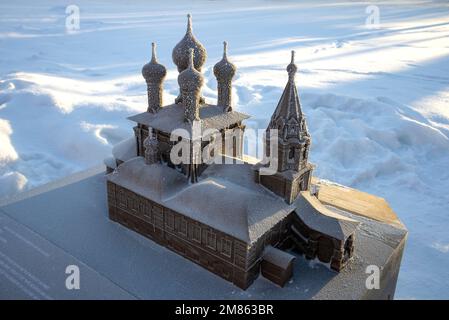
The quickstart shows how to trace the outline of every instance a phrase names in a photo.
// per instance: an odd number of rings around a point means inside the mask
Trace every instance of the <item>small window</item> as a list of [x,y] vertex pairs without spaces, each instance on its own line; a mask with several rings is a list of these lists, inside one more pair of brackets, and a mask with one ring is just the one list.
[[154,203],[153,202],[152,210],[153,214],[162,214],[163,210],[162,207],[161,207],[158,205]]
[[294,159],[295,155],[295,148],[293,147],[291,147],[289,151],[289,159]]
[[175,230],[180,234],[184,236],[187,236],[187,222],[183,217],[177,216],[175,219]]
[[146,219],[151,221],[151,211],[152,209],[151,202],[147,201],[146,200],[143,204],[144,216]]
[[224,256],[231,257],[232,251],[232,241],[231,241],[228,239],[223,238],[222,241],[222,245],[221,252]]
[[206,233],[206,243],[207,247],[211,249],[216,250],[216,234],[209,230]]
[[135,214],[137,214],[139,210],[139,201],[137,197],[133,195],[129,198],[130,202],[130,206],[129,206],[132,211],[134,211]]
[[120,189],[118,194],[118,198],[119,206],[125,208],[127,207],[127,202],[126,195],[123,189]]
[[172,230],[174,229],[174,216],[173,212],[169,211],[165,213],[166,220],[165,222],[167,229]]
[[194,241],[200,243],[201,243],[201,227],[197,225],[193,224],[191,225],[190,226],[190,238]]

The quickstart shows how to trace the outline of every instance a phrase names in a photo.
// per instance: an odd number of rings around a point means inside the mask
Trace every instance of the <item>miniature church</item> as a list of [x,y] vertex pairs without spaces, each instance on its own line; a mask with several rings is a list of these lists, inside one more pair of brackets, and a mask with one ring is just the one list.
[[[249,116],[235,110],[232,101],[232,82],[237,67],[229,60],[226,41],[224,44],[223,58],[214,65],[213,72],[217,80],[217,104],[211,104],[202,96],[201,89],[204,82],[202,68],[207,58],[206,50],[193,34],[191,18],[189,14],[186,34],[173,49],[172,58],[178,70],[179,96],[166,104],[163,97],[163,86],[167,71],[157,60],[156,44],[152,44],[151,61],[143,66],[142,74],[147,86],[148,105],[145,112],[129,117],[135,124],[133,138],[115,154],[114,162],[108,166],[107,193],[110,219],[147,237],[243,289],[247,289],[260,274],[280,286],[284,286],[292,275],[295,253],[303,255],[307,259],[316,259],[339,273],[351,260],[354,250],[354,235],[359,222],[341,214],[320,202],[315,191],[311,192],[313,165],[308,161],[311,142],[311,138],[299,98],[295,80],[297,68],[293,51],[287,69],[287,83],[266,130],[265,153],[270,160],[276,158],[273,174],[266,174],[266,169],[274,164],[244,158],[242,144],[245,127],[243,123]],[[223,142],[218,150],[213,148],[211,157],[231,160],[223,162],[204,162],[201,156],[216,141]],[[181,161],[173,161],[174,150],[188,151]],[[276,143],[271,143],[272,132],[277,132]]]

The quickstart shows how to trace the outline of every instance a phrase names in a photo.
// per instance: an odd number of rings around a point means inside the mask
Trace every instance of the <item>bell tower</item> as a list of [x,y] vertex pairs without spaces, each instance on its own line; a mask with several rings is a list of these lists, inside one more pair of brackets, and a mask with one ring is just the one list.
[[310,135],[308,131],[305,117],[302,111],[295,82],[295,76],[297,71],[297,67],[294,61],[295,53],[293,50],[291,56],[291,62],[287,67],[288,77],[288,81],[275,111],[272,116],[268,127],[266,131],[267,142],[266,143],[268,154],[270,154],[269,143],[270,135],[277,133],[278,137],[278,172],[283,172],[289,170],[299,171],[307,165],[309,152],[311,141]]
[[[296,86],[295,77],[297,71],[297,67],[294,60],[296,52],[292,51],[290,64],[287,66],[288,80],[282,95],[267,127],[265,145],[266,154],[270,160],[270,167],[275,166],[276,170],[275,174],[267,174],[260,169],[265,166],[260,165],[256,166],[256,180],[276,194],[283,196],[288,203],[292,203],[297,197],[300,191],[308,190],[310,183],[313,165],[308,162],[308,158],[311,142],[311,138],[307,128],[306,119],[302,111]],[[271,148],[273,139],[277,141]]]

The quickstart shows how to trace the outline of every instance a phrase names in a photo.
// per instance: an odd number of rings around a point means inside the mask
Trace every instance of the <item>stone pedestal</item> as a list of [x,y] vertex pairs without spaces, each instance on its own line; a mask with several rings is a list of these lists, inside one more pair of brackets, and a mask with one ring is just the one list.
[[[245,291],[241,289],[148,239],[110,220],[108,216],[104,167],[99,167],[38,188],[0,204],[0,299],[101,299],[105,298],[128,299],[352,299],[393,299],[407,232],[398,222],[379,221],[342,210],[341,214],[347,215],[362,222],[355,238],[355,251],[353,261],[340,273],[331,270],[326,266],[308,260],[297,254],[293,266],[293,277],[282,289],[261,276]],[[72,264],[80,269],[80,290],[70,290],[66,289],[66,268]],[[380,288],[369,290],[365,285],[368,275],[365,271],[369,265],[380,266]],[[323,195],[331,203],[333,191],[338,196],[338,189],[330,192],[323,188]],[[339,198],[339,208],[345,208],[343,200]]]

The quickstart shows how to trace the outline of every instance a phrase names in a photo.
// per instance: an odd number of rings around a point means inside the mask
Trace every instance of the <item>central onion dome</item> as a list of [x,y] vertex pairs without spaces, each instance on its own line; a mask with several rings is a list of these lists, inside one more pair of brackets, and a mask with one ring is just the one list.
[[188,56],[188,65],[186,69],[179,74],[178,79],[178,83],[181,89],[182,93],[199,92],[203,84],[204,79],[202,74],[194,68],[194,50],[190,48]]
[[187,68],[189,63],[189,49],[194,49],[194,65],[195,69],[201,72],[201,69],[205,62],[207,57],[207,53],[204,47],[196,38],[193,34],[192,29],[192,24],[191,15],[189,14],[186,16],[188,17],[187,30],[185,35],[181,41],[175,46],[172,53],[172,57],[173,61],[177,67],[179,73]]
[[190,123],[195,120],[199,120],[199,114],[200,92],[202,86],[204,81],[203,75],[198,71],[194,67],[194,49],[190,47],[188,56],[189,60],[188,66],[185,70],[180,73],[178,77],[178,83],[180,87],[182,99],[182,102],[185,108],[185,121]]

